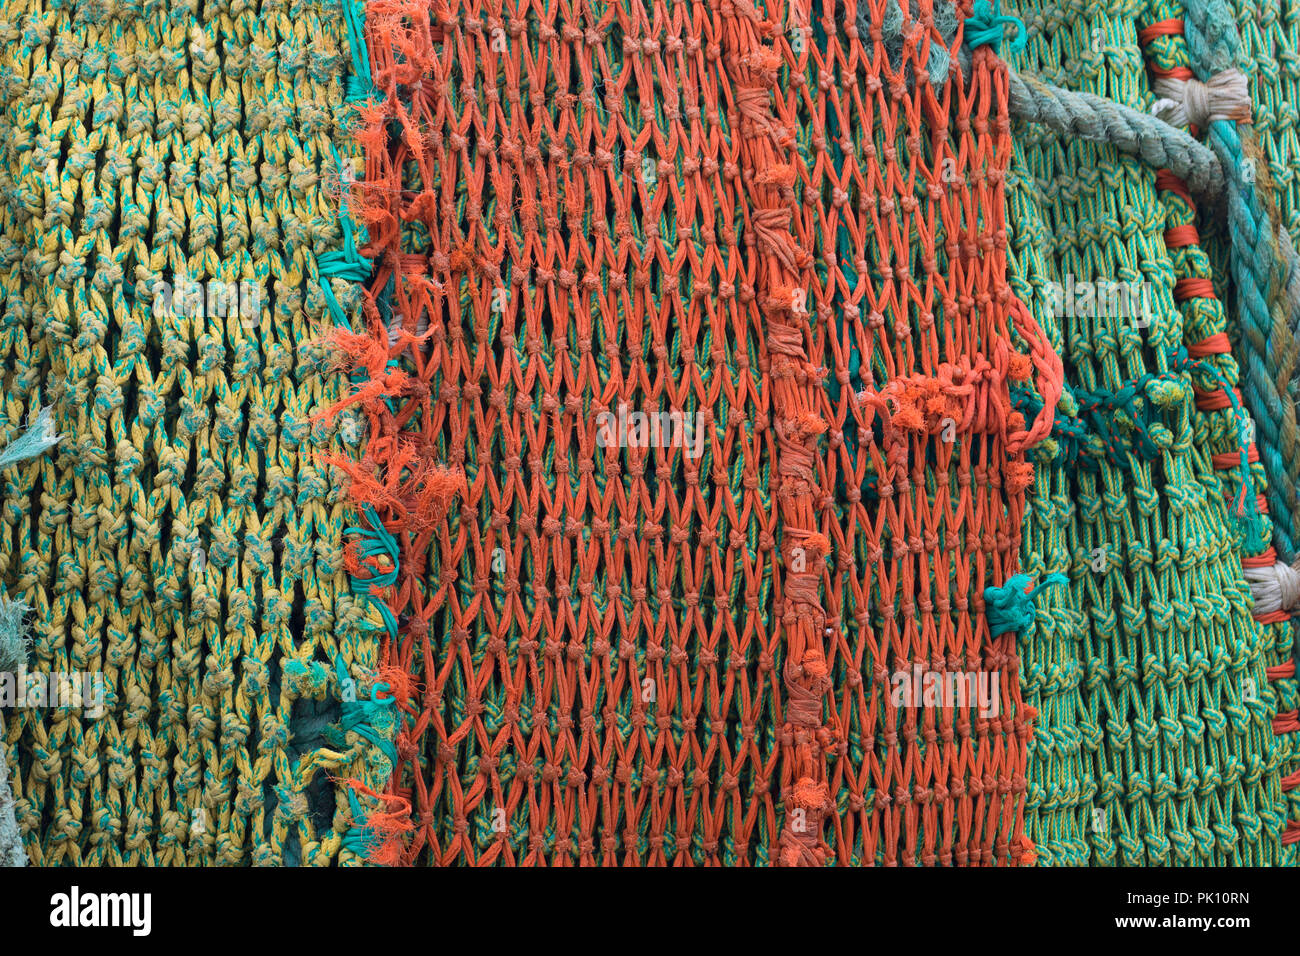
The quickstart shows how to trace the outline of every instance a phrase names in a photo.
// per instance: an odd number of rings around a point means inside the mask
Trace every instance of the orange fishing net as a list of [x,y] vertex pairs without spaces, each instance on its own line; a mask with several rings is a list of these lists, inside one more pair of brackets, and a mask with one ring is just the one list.
[[[1020,705],[1014,623],[990,627],[983,593],[1016,574],[1029,444],[1046,436],[1061,387],[1061,365],[1006,284],[1003,178],[1011,152],[1004,67],[989,48],[976,49],[965,77],[955,65],[963,37],[936,23],[932,2],[619,2],[371,0],[364,11],[376,100],[359,107],[366,176],[351,192],[376,265],[366,299],[367,335],[339,335],[363,383],[354,396],[370,424],[364,460],[347,464],[355,500],[396,542],[395,556],[353,551],[351,565],[393,615],[382,658],[409,678],[390,792],[411,806],[402,862],[440,864],[983,864],[1032,861],[1022,826],[1026,748],[1034,717]],[[1037,389],[1046,411],[1030,424],[1011,407],[1009,387]],[[893,16],[904,42],[891,50],[880,29]]]

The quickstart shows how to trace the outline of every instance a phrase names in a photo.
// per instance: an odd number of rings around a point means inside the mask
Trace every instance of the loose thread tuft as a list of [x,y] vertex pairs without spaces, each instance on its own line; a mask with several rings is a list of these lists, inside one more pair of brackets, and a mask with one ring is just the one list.
[[[343,846],[372,864],[390,867],[399,863],[404,849],[404,837],[414,830],[410,817],[410,802],[404,798],[389,794],[380,795],[356,780],[347,780],[349,808],[353,822],[343,840]],[[366,813],[357,796],[358,792],[380,802],[383,809],[376,809]]]
[[12,600],[0,593],[0,672],[15,672],[26,660],[31,647],[30,628],[26,616],[32,609],[23,602]]
[[47,406],[39,410],[23,434],[12,442],[0,452],[0,469],[41,455],[58,444],[63,437],[55,431],[52,409]]

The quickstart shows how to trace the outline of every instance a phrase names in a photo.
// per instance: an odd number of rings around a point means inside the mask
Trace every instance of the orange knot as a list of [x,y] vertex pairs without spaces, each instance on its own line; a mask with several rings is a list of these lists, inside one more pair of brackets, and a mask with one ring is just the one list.
[[773,288],[772,293],[764,298],[763,305],[766,314],[773,315],[785,313],[792,314],[805,309],[806,293],[801,288],[790,286],[777,286]]
[[1004,485],[1007,491],[1012,494],[1018,494],[1032,485],[1034,476],[1032,463],[1022,462],[1007,462],[1004,467]]
[[790,432],[792,440],[801,443],[821,435],[826,432],[827,428],[826,422],[818,415],[810,411],[805,411],[790,422]]
[[384,665],[378,669],[376,683],[387,685],[388,692],[380,691],[375,694],[376,699],[394,699],[399,707],[406,705],[413,692],[414,684],[412,677],[405,669],[391,665]]
[[[937,434],[950,422],[966,428],[989,385],[986,364],[974,369],[944,363],[935,376],[916,375],[892,379],[879,393],[890,409],[890,420],[894,426],[905,430]],[[858,399],[865,402],[869,397],[863,392]]]
[[816,552],[818,557],[822,557],[831,553],[831,545],[829,539],[820,533],[815,532],[806,535],[803,539],[803,546],[807,550]]
[[1022,837],[1022,851],[1020,861],[1022,865],[1029,866],[1034,866],[1037,861],[1037,848],[1035,843],[1029,837]]
[[788,799],[784,826],[780,840],[781,847],[779,861],[782,866],[823,866],[826,860],[826,850],[821,841],[822,817],[834,807],[825,782],[819,783],[806,776],[801,778],[792,788]]
[[799,779],[792,788],[789,802],[794,807],[799,808],[811,813],[821,813],[830,811],[833,807],[826,782],[817,782],[806,776]]
[[775,81],[777,71],[782,64],[782,56],[773,49],[767,48],[760,48],[747,53],[740,57],[740,61],[743,65],[761,76],[769,85]]
[[1015,381],[1026,381],[1031,377],[1033,370],[1033,364],[1029,356],[1019,353],[1012,353],[1009,360],[1008,377]]
[[806,830],[801,832],[788,827],[782,837],[782,847],[779,859],[782,867],[821,867],[825,865],[827,853],[820,843],[818,834]]
[[455,272],[472,271],[474,264],[474,251],[473,246],[467,243],[463,243],[451,252],[450,263],[451,270]]
[[892,420],[897,427],[910,431],[926,431],[926,418],[917,407],[910,402],[900,402],[898,410],[894,415]]
[[344,548],[344,565],[350,576],[362,581],[383,576],[392,570],[393,566],[391,558],[386,554],[381,553],[362,558],[359,554],[356,541],[349,541]]
[[829,671],[824,654],[819,647],[809,647],[804,652],[801,664],[805,676],[817,681],[828,676]]
[[789,164],[777,164],[768,167],[759,172],[755,177],[754,182],[759,185],[775,185],[785,187],[792,186],[797,176],[794,166]]
[[423,221],[434,217],[437,210],[437,198],[433,192],[426,190],[420,194],[401,211],[401,219],[408,221]]

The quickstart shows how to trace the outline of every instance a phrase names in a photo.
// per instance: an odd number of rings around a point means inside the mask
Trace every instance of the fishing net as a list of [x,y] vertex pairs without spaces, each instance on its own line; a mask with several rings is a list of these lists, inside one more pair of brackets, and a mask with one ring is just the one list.
[[[1032,752],[1028,828],[1046,863],[1086,865],[1274,864],[1293,855],[1277,841],[1285,823],[1278,772],[1288,753],[1269,680],[1291,634],[1288,614],[1253,615],[1241,565],[1267,553],[1272,529],[1263,495],[1264,479],[1225,330],[1225,312],[1196,229],[1196,205],[1181,180],[1110,148],[1018,128],[1011,205],[1014,285],[1062,353],[1067,391],[1049,442],[1038,448],[1024,565],[1070,575],[1071,586],[1044,597],[1051,607],[1025,647],[1025,693],[1040,715]],[[1143,47],[1171,5],[1089,7],[1018,2],[1014,7],[1029,25],[1029,42],[1015,66],[1071,89],[1085,89],[1145,108],[1153,102],[1144,68],[1162,63]]]
[[[1003,68],[991,49],[976,50],[968,77],[950,67],[962,39],[954,11],[877,2],[842,5],[465,3],[454,7],[385,0],[365,5],[366,42],[376,96],[361,109],[365,175],[352,194],[377,269],[367,285],[367,338],[345,340],[367,382],[355,394],[369,428],[352,495],[374,522],[354,538],[364,552],[385,536],[397,546],[385,557],[383,661],[410,675],[391,793],[411,802],[414,832],[402,860],[431,864],[1002,863],[1033,859],[1021,836],[1029,717],[1020,705],[1015,631],[1033,611],[1017,572],[1029,443],[1046,435],[1047,413],[1030,422],[1010,406],[1009,385],[1042,382],[1050,407],[1059,395],[1059,364],[1005,280],[1004,177],[1012,153]],[[1008,609],[992,627],[984,615],[986,586]]]
[[[1283,276],[1253,269],[1246,227],[1294,226],[1286,95],[1293,20],[1273,5],[1238,2],[1241,48],[1201,42],[1224,0],[989,4],[988,0],[615,0],[278,0],[228,4],[15,0],[0,13],[0,346],[3,350],[0,659],[26,689],[68,676],[103,695],[80,705],[3,708],[0,849],[39,864],[792,865],[1293,864],[1300,764],[1290,608],[1251,597],[1261,575],[1280,588],[1295,537],[1294,348]],[[1232,171],[1232,229],[1181,178],[1119,148],[1014,120],[1013,69],[1158,116],[1260,166],[1259,187]],[[1262,67],[1245,102],[1227,65]]]

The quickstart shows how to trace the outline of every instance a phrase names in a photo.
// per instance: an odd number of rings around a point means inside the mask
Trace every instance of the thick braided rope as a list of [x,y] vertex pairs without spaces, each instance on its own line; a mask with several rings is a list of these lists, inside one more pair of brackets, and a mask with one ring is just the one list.
[[[1107,143],[1139,157],[1155,168],[1167,168],[1189,184],[1195,193],[1217,200],[1223,195],[1225,182],[1220,164],[1213,152],[1185,131],[1151,114],[1091,93],[1068,90],[1032,75],[1024,75],[1008,68],[1009,103],[1012,116],[1023,121],[1044,124],[1063,135],[1081,137],[1094,142]],[[971,61],[969,50],[964,47],[955,58],[938,57],[932,47],[930,73],[941,80],[950,70],[959,69],[969,77]],[[903,41],[901,16],[886,22],[882,31],[892,61],[897,61]],[[935,12],[936,23],[942,23],[952,15],[950,6],[940,3]],[[858,21],[865,22],[862,9]],[[915,78],[907,74],[909,85]]]
[[[1217,119],[1209,124],[1209,143],[1220,159],[1227,179],[1228,223],[1232,238],[1230,260],[1237,291],[1241,329],[1240,348],[1245,375],[1242,392],[1260,431],[1260,453],[1269,482],[1268,499],[1272,509],[1276,549],[1287,562],[1295,557],[1300,526],[1300,501],[1296,500],[1300,476],[1300,447],[1297,443],[1296,407],[1291,392],[1292,381],[1300,369],[1300,351],[1294,331],[1300,316],[1287,315],[1285,289],[1290,270],[1280,257],[1274,222],[1261,183],[1245,169],[1255,170],[1261,159],[1252,132],[1230,119]],[[1194,69],[1204,82],[1225,70],[1241,68],[1241,42],[1231,6],[1224,0],[1188,0],[1184,5],[1185,34]]]
[[[1300,146],[1296,138],[1297,105],[1300,101],[1300,59],[1300,6],[1291,0],[1234,0],[1235,19],[1240,32],[1250,104],[1251,131],[1259,148],[1258,179],[1265,187],[1269,216],[1275,218],[1280,252],[1289,272],[1286,282],[1286,312],[1300,322],[1300,296],[1297,289],[1298,272],[1293,237],[1300,237]],[[1277,698],[1278,724],[1291,730],[1279,738],[1291,747],[1290,758],[1284,765],[1282,787],[1288,806],[1288,825],[1282,837],[1293,862],[1300,859],[1300,738],[1295,714],[1300,713],[1300,683],[1295,672],[1297,626],[1286,618],[1300,610],[1300,577],[1295,564],[1267,563],[1263,555],[1259,563],[1244,569],[1255,597],[1256,614],[1288,622],[1272,628],[1277,638],[1269,672],[1270,686]],[[1293,398],[1300,384],[1294,379],[1291,384]]]
[[1149,114],[1091,93],[1066,90],[1031,75],[1022,75],[1012,70],[1009,74],[1010,105],[1014,116],[1028,122],[1043,123],[1062,135],[1079,136],[1094,142],[1107,143],[1139,157],[1154,168],[1168,168],[1186,182],[1195,193],[1212,197],[1220,196],[1226,186],[1222,169],[1215,155],[1187,133]]
[[1300,7],[1292,0],[1230,0],[1241,39],[1243,63],[1251,100],[1252,131],[1261,150],[1261,170],[1268,178],[1268,198],[1275,207],[1281,229],[1288,234],[1293,243],[1300,241],[1300,145],[1297,141],[1296,126],[1300,116]]

